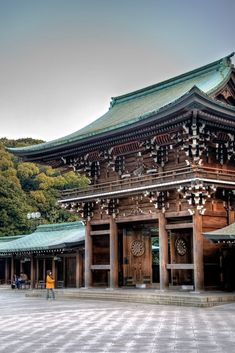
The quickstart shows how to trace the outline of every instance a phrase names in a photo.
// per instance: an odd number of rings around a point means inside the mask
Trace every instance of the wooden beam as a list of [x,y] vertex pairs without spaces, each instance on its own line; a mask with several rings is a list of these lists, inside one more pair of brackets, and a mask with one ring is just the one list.
[[90,223],[90,225],[93,225],[91,226],[96,225],[101,225],[102,223],[102,225],[106,224],[109,225],[109,221],[107,220],[91,220]]
[[188,223],[184,222],[186,223],[172,224],[167,224],[165,228],[168,230],[178,229],[182,229],[193,228],[193,223]]
[[110,234],[110,230],[109,229],[107,230],[101,230],[91,231],[90,234],[91,236],[96,235],[103,235],[108,234],[109,235]]
[[109,265],[91,265],[91,270],[110,270],[111,266]]
[[116,223],[126,223],[130,222],[141,221],[156,220],[158,218],[158,214],[157,213],[153,213],[153,214],[142,215],[134,216],[121,216],[116,219]]
[[165,217],[168,218],[172,218],[181,217],[190,216],[189,212],[188,211],[188,210],[184,211],[170,212],[169,211],[167,212],[165,212]]
[[225,211],[213,211],[215,210],[211,211],[207,210],[206,211],[204,215],[208,216],[217,217],[225,217],[227,216],[227,212]]
[[182,270],[191,269],[193,270],[194,268],[194,264],[189,264],[183,263],[185,264],[167,264],[167,269],[178,269]]

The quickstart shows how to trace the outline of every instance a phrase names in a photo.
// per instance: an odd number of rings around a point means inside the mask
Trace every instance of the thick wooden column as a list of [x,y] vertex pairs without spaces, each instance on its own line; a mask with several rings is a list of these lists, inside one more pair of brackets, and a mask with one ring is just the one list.
[[193,216],[193,251],[194,273],[194,283],[195,291],[199,291],[204,289],[204,276],[203,255],[203,245],[202,224],[202,215],[199,214],[198,210],[195,210],[195,214]]
[[33,255],[31,255],[30,258],[31,258],[30,269],[30,277],[31,285],[31,289],[33,289],[35,284],[34,271],[34,262]]
[[92,259],[92,246],[91,229],[91,225],[89,221],[88,221],[86,225],[85,234],[85,287],[88,288],[92,286],[92,275],[91,271]]
[[78,252],[77,251],[76,258],[76,288],[77,288],[81,287],[82,279],[82,267],[81,254]]
[[168,289],[169,285],[169,278],[167,269],[168,259],[168,235],[165,225],[166,227],[166,219],[164,213],[160,212],[159,213],[159,245],[160,265],[160,290],[164,290]]
[[118,286],[118,242],[117,225],[115,221],[111,215],[110,220],[110,288],[117,288]]

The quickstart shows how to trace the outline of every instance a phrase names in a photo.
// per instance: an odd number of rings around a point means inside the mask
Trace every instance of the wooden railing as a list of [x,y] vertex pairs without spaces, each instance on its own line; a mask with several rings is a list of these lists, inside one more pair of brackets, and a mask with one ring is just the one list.
[[130,192],[140,188],[156,186],[163,184],[174,186],[174,182],[177,182],[178,185],[180,181],[189,180],[193,178],[208,179],[218,181],[230,182],[234,182],[234,188],[235,186],[235,170],[221,169],[208,167],[196,166],[189,166],[181,168],[174,169],[162,172],[147,174],[139,176],[125,178],[109,182],[101,183],[93,185],[90,185],[84,188],[76,189],[70,189],[66,190],[61,193],[61,200],[71,199],[76,198],[80,198],[105,194],[111,192]]
[[229,169],[216,168],[212,167],[202,166],[195,166],[197,167],[192,167],[194,172],[194,176],[197,177],[201,178],[218,180],[225,181],[230,181],[235,183],[235,170]]

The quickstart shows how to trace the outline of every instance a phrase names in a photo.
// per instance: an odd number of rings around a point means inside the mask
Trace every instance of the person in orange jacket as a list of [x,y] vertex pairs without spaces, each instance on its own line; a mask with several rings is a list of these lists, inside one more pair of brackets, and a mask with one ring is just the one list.
[[54,299],[55,299],[54,285],[55,281],[52,275],[52,273],[49,269],[47,272],[46,283],[47,294],[46,299],[48,300],[50,297],[50,292],[53,300]]

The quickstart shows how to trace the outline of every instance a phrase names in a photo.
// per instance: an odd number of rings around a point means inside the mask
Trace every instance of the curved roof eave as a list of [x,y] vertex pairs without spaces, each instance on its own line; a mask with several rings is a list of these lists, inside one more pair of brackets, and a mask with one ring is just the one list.
[[107,129],[106,131],[102,131],[100,134],[92,135],[88,137],[87,136],[80,140],[74,141],[57,146],[50,146],[46,149],[40,150],[31,150],[25,151],[19,150],[13,152],[21,156],[33,156],[39,153],[43,153],[44,154],[57,151],[62,150],[64,146],[73,148],[75,146],[84,145],[84,142],[91,143],[95,140],[104,138],[110,135],[114,136],[116,134],[121,133],[125,131],[133,129],[133,125],[136,128],[141,125],[149,123],[152,118],[156,119],[156,114],[160,120],[166,115],[174,113],[179,110],[183,108],[187,109],[188,104],[188,109],[192,102],[192,98],[195,97],[203,99],[204,103],[206,102],[212,107],[216,110],[222,110],[230,116],[234,117],[235,111],[235,107],[211,98],[205,93],[195,86],[192,88],[182,96],[174,101],[154,111],[148,112],[141,116],[135,119],[130,124],[123,126],[119,126],[114,129]]
[[[101,137],[105,134],[117,131],[137,123],[142,120],[147,119],[150,115],[155,115],[167,107],[169,107],[187,94],[193,88],[189,85],[191,78],[198,74],[200,78],[196,77],[196,83],[199,79],[200,84],[205,89],[198,88],[205,94],[210,95],[220,90],[229,80],[233,67],[230,58],[234,53],[213,63],[163,82],[132,93],[114,98],[115,102],[120,101],[122,102],[113,104],[114,107],[97,120],[76,132],[61,138],[41,144],[27,147],[17,148],[8,148],[8,151],[23,157],[34,155],[38,153],[45,154],[49,151],[59,151],[65,146],[71,146],[91,139]],[[173,92],[168,98],[160,99],[161,104],[155,104],[156,109],[154,109],[154,101],[147,105],[139,108],[143,100],[147,98],[151,98],[152,90],[154,90],[154,97],[160,90],[162,95],[171,86],[169,93]],[[127,109],[133,108],[133,103],[135,108],[128,119],[118,119],[114,116],[119,115],[123,116],[123,112]],[[179,88],[182,80],[185,87],[189,87],[188,92]],[[113,124],[107,123],[109,118],[114,120]],[[210,74],[210,82],[208,85],[208,71]],[[135,110],[140,113],[135,115]],[[175,87],[177,94],[174,93]],[[185,86],[185,81],[188,84]],[[141,98],[139,96],[141,91]],[[179,95],[180,92],[184,94]],[[195,81],[193,78],[192,83]],[[125,101],[123,104],[123,98]],[[121,112],[119,111],[121,106]]]

